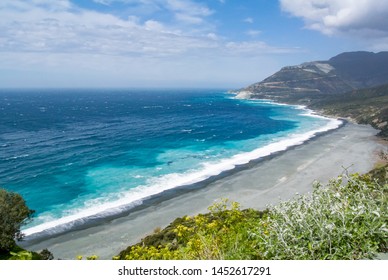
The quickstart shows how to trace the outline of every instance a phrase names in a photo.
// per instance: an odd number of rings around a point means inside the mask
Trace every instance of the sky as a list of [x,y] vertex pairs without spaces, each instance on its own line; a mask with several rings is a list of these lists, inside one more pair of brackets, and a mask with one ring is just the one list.
[[17,87],[54,87],[58,88],[103,87],[133,88],[137,87],[156,88],[218,88],[237,89],[262,80],[285,66],[300,64],[307,61],[326,60],[342,52],[363,50],[376,52],[388,50],[388,1],[383,0],[152,0],[0,0],[0,88]]

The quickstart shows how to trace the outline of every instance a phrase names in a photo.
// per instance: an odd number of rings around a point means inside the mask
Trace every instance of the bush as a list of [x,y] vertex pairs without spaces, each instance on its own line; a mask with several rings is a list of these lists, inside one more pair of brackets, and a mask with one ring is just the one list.
[[190,227],[180,226],[175,229],[179,238],[185,240],[185,245],[181,250],[184,259],[223,259],[227,260],[236,259],[257,259],[261,258],[260,253],[250,241],[252,237],[251,230],[266,213],[251,209],[241,210],[239,204],[235,202],[229,203],[226,199],[209,207],[210,213],[207,215],[198,215],[194,217],[188,217],[185,219],[194,221],[194,226]]
[[40,257],[41,260],[53,260],[54,258],[53,254],[46,248],[47,249],[44,249],[40,252],[38,253]]
[[251,238],[250,229],[267,213],[251,209],[241,210],[239,204],[234,202],[229,204],[226,199],[209,207],[210,212],[205,214],[200,214],[192,217],[186,216],[182,218],[178,218],[166,228],[155,234],[148,236],[139,243],[124,250],[117,256],[112,259],[121,259],[134,260],[139,259],[143,260],[194,259],[244,259],[248,257],[254,259],[259,259],[258,252],[252,245],[253,243],[246,242]]
[[330,182],[326,187],[316,183],[312,196],[300,196],[296,199],[284,202],[270,209],[270,214],[257,229],[259,238],[257,242],[259,247],[264,248],[264,258],[269,259],[358,259],[373,258],[377,252],[387,251],[388,233],[388,201],[387,197],[388,191],[388,184],[381,185],[366,176],[360,176],[356,174],[347,178],[345,183],[341,177]]
[[31,218],[34,211],[29,209],[21,195],[1,189],[0,190],[0,251],[9,252],[15,245],[15,240],[21,240],[23,236],[19,228],[26,223]]

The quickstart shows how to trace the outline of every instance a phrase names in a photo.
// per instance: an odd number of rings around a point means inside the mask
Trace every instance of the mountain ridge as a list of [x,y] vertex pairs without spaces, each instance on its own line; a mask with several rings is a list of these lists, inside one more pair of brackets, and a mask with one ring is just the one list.
[[240,91],[250,92],[253,97],[262,97],[283,99],[287,100],[289,95],[300,96],[307,94],[333,94],[344,93],[352,90],[377,86],[388,83],[388,52],[381,52],[377,53],[367,52],[349,52],[340,54],[325,61],[316,61],[306,62],[299,65],[282,67],[279,71],[259,82],[251,85],[241,90]]
[[282,67],[279,71],[259,82],[251,85],[236,92],[238,98],[268,99],[278,102],[305,105],[311,109],[318,110],[327,115],[346,118],[351,118],[357,122],[369,124],[381,131],[379,136],[388,137],[388,52],[373,53],[373,52],[358,51],[342,53],[325,61],[316,61],[306,62],[299,65]]

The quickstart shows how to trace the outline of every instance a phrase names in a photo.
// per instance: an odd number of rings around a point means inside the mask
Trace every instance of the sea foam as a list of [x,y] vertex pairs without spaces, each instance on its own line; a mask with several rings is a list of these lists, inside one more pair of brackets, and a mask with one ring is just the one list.
[[264,158],[278,152],[284,151],[294,146],[300,145],[320,134],[341,127],[342,121],[335,119],[329,119],[325,117],[317,115],[312,111],[304,108],[302,114],[310,117],[327,119],[328,123],[322,127],[301,133],[290,134],[283,137],[274,142],[250,151],[237,154],[229,158],[208,162],[203,162],[199,168],[181,173],[173,173],[150,179],[145,184],[121,193],[119,198],[116,197],[111,201],[109,197],[105,199],[93,199],[80,208],[74,209],[65,216],[58,219],[50,220],[39,224],[39,225],[24,229],[23,232],[27,237],[32,237],[36,235],[48,235],[55,234],[69,230],[77,226],[89,223],[92,220],[112,216],[129,210],[144,203],[144,201],[156,195],[161,195],[166,191],[179,187],[192,185],[234,169],[238,166],[244,165],[254,160]]

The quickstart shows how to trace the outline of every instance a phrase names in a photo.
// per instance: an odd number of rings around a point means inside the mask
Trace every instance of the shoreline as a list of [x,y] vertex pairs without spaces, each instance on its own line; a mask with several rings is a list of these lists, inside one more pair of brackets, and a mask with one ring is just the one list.
[[324,183],[331,178],[338,176],[346,170],[350,173],[370,171],[376,161],[376,152],[385,148],[383,143],[379,143],[378,138],[374,136],[378,131],[368,126],[358,125],[350,123],[344,123],[341,127],[319,135],[301,144],[252,163],[212,179],[200,186],[187,187],[183,189],[172,190],[169,195],[159,199],[150,200],[135,210],[126,212],[119,216],[99,221],[94,224],[89,224],[74,230],[48,238],[37,239],[33,242],[25,241],[20,244],[28,250],[39,251],[46,248],[53,252],[55,258],[68,259],[75,259],[77,255],[97,255],[102,259],[109,259],[130,245],[138,242],[158,227],[165,227],[177,217],[207,212],[207,208],[217,200],[223,198],[239,202],[243,208],[265,209],[267,205],[292,198],[297,193],[306,193],[312,190],[312,183],[316,180]]
[[24,238],[24,242],[26,245],[33,244],[68,233],[85,229],[96,226],[102,223],[123,217],[146,208],[156,203],[175,198],[180,195],[205,188],[209,185],[218,181],[234,175],[242,171],[253,168],[257,165],[289,151],[325,135],[329,134],[346,125],[347,121],[337,119],[342,123],[338,123],[338,127],[332,128],[314,133],[312,137],[302,141],[304,142],[288,146],[283,149],[280,149],[263,156],[249,160],[248,162],[236,165],[231,169],[227,169],[216,175],[213,175],[203,180],[189,184],[185,184],[157,193],[145,198],[137,204],[133,205],[131,204],[126,207],[119,207],[120,211],[114,212],[109,212],[107,215],[99,214],[94,215],[83,218],[38,232],[28,235]]
[[148,192],[141,197],[137,196],[135,200],[131,200],[125,199],[114,201],[88,209],[84,209],[77,213],[31,227],[23,230],[28,244],[31,239],[33,243],[39,240],[54,237],[69,232],[87,228],[109,220],[115,219],[126,215],[131,212],[141,209],[153,202],[171,198],[179,194],[195,189],[204,187],[213,182],[245,169],[249,168],[262,161],[306,143],[320,136],[333,131],[339,128],[345,124],[346,120],[322,116],[302,105],[291,105],[278,103],[268,100],[257,100],[281,106],[295,107],[303,112],[299,115],[328,120],[328,123],[318,128],[312,128],[308,131],[291,133],[286,137],[282,137],[264,145],[257,147],[251,151],[244,151],[228,158],[225,158],[217,162],[210,162],[203,168],[186,173],[184,177],[178,178],[178,181],[156,188],[148,188]]

